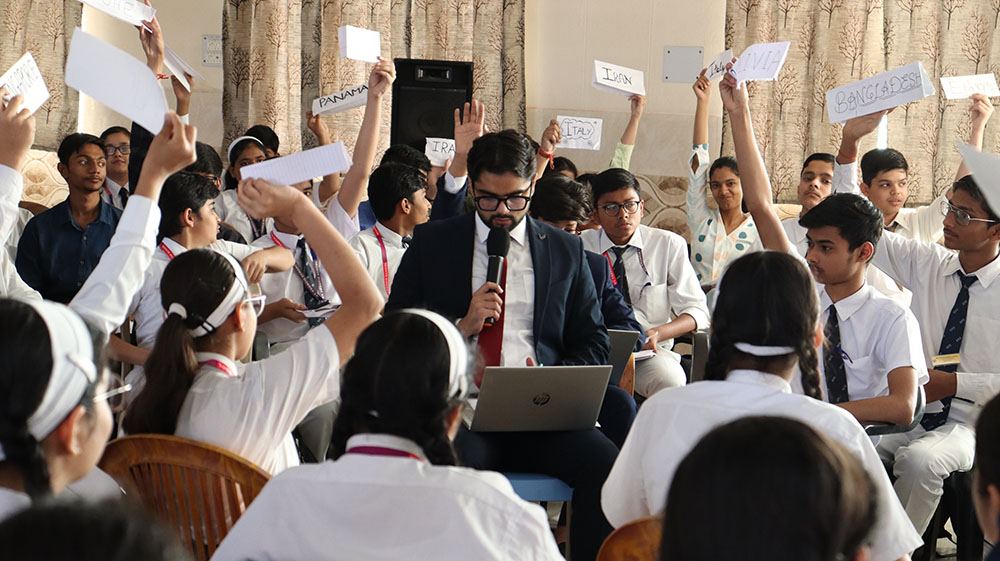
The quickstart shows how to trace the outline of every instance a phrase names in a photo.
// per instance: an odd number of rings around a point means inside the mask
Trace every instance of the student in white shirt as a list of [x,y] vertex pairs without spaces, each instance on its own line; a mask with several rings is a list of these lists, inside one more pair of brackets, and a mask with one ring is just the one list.
[[327,321],[284,352],[264,360],[237,367],[236,360],[246,354],[252,342],[264,297],[254,296],[239,264],[231,256],[206,249],[189,251],[175,257],[165,270],[161,282],[162,303],[167,315],[146,366],[146,387],[130,401],[123,425],[126,433],[167,433],[199,440],[229,449],[274,474],[299,462],[290,432],[314,407],[334,400],[339,394],[339,374],[342,363],[352,354],[356,338],[378,313],[382,300],[349,247],[310,200],[291,186],[272,186],[261,180],[246,180],[239,185],[240,203],[253,216],[279,216],[302,231],[322,261],[340,263],[331,280],[345,302]]
[[[731,261],[748,252],[762,249],[752,217],[747,213],[744,205],[737,161],[731,157],[721,157],[710,163],[708,143],[708,106],[712,83],[704,77],[704,69],[693,86],[697,100],[691,154],[687,163],[690,169],[686,200],[688,223],[691,235],[691,260],[699,282],[704,285],[714,284]],[[708,205],[709,193],[719,208],[713,211]]]
[[434,312],[412,309],[388,313],[359,336],[355,354],[343,372],[342,403],[331,444],[335,461],[290,469],[271,480],[235,525],[213,557],[213,561],[322,559],[359,561],[389,559],[468,559],[487,560],[534,559],[555,561],[561,559],[543,510],[518,498],[507,479],[495,472],[458,467],[451,442],[461,422],[461,409],[471,381],[474,357],[456,326]]
[[802,422],[784,417],[745,417],[716,428],[703,437],[678,466],[670,486],[664,516],[660,560],[711,561],[736,558],[744,561],[817,560],[865,561],[869,558],[868,537],[877,519],[877,490],[860,461],[845,447]]
[[268,219],[252,219],[238,204],[236,187],[242,178],[241,169],[247,166],[262,162],[266,160],[264,145],[257,138],[246,136],[235,139],[230,145],[227,152],[227,158],[229,166],[224,176],[224,190],[218,194],[215,207],[220,220],[239,232],[247,244],[265,235],[270,230],[272,220]]
[[1000,398],[994,397],[983,407],[976,424],[977,435],[975,469],[973,477],[972,494],[978,521],[986,541],[994,545],[986,561],[997,561],[1000,557],[1000,549],[997,545],[1000,541]]
[[[23,178],[20,173],[27,160],[30,147],[34,139],[35,121],[22,107],[22,98],[15,96],[17,103],[13,99],[5,105],[0,102],[0,243],[8,244],[18,228],[20,210],[18,205],[23,193]],[[8,251],[0,251],[0,297],[18,298],[24,300],[41,300],[41,295],[22,280],[15,267],[14,259]],[[0,94],[8,92],[5,88],[0,87]]]
[[[720,425],[746,416],[771,415],[799,420],[847,448],[862,464],[876,485],[879,516],[872,533],[872,561],[904,559],[922,543],[899,503],[873,445],[861,426],[847,411],[822,401],[816,352],[822,341],[818,302],[810,274],[795,257],[782,252],[764,251],[749,254],[734,261],[722,278],[714,311],[705,380],[684,387],[664,390],[647,400],[643,405],[602,491],[602,506],[609,521],[616,526],[663,511],[666,496],[678,464],[704,434]],[[805,395],[791,394],[791,382],[800,370]],[[748,183],[747,169],[748,157],[740,157],[744,164],[744,186]],[[741,472],[728,472],[750,485]],[[737,135],[742,122],[733,126]]]
[[585,231],[580,235],[586,250],[605,255],[612,269],[612,282],[621,291],[647,335],[645,348],[655,351],[653,357],[636,362],[635,391],[648,398],[661,389],[685,384],[686,375],[680,363],[680,356],[671,350],[674,338],[689,332],[708,327],[709,317],[706,300],[687,255],[687,243],[675,233],[639,224],[644,210],[638,183],[632,174],[622,169],[613,168],[594,176],[591,182],[597,209],[597,219],[603,229]]
[[372,228],[361,232],[351,239],[350,244],[386,301],[390,293],[393,279],[416,226],[429,220],[431,205],[426,196],[426,183],[423,175],[415,168],[401,164],[390,163],[382,165],[373,172],[368,184],[368,198],[377,221]]
[[120,210],[124,209],[129,196],[129,178],[128,173],[130,150],[130,132],[126,128],[119,126],[112,126],[101,133],[99,138],[106,144],[104,149],[107,160],[105,184],[101,191],[101,198],[104,202],[112,205]]
[[997,189],[992,186],[978,185],[971,175],[953,184],[951,201],[942,203],[944,236],[944,245],[925,243],[887,232],[873,259],[876,266],[913,293],[912,309],[920,324],[924,355],[930,367],[930,380],[925,387],[928,405],[920,426],[907,434],[887,435],[879,444],[879,450],[885,460],[894,460],[895,490],[918,530],[926,528],[936,508],[942,492],[943,481],[951,472],[970,469],[973,465],[975,438],[973,423],[982,406],[1000,391],[1000,368],[996,348],[1000,333],[1000,258],[1000,218],[984,197],[983,189]]

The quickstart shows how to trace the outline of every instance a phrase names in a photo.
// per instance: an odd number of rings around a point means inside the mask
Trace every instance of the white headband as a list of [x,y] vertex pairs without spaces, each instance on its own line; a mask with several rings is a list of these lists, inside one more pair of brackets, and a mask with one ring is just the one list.
[[795,349],[789,346],[761,346],[743,342],[738,342],[733,345],[736,349],[744,353],[760,357],[767,357],[784,355],[794,353]]
[[[38,441],[43,440],[67,417],[80,402],[88,386],[97,382],[97,370],[93,358],[93,340],[83,320],[67,306],[45,301],[27,302],[43,320],[49,333],[53,365],[42,401],[27,421],[28,432]],[[0,448],[0,461],[6,457]]]
[[[189,330],[190,335],[194,338],[198,338],[213,332],[232,314],[243,299],[249,286],[241,265],[229,254],[221,252],[216,253],[227,260],[232,268],[236,277],[225,296],[214,310],[196,327]],[[186,309],[181,303],[173,302],[167,308],[168,314],[177,314],[183,319],[187,319],[188,313]]]
[[244,140],[252,140],[256,142],[262,150],[266,152],[264,143],[255,137],[251,136],[242,136],[235,139],[230,145],[227,151],[227,161],[231,163],[232,161],[232,152],[238,143]]
[[464,338],[455,325],[437,313],[422,309],[409,308],[401,311],[423,317],[431,321],[440,331],[448,344],[450,361],[448,399],[464,399],[468,392],[469,384],[467,373],[467,368],[469,360],[468,348]]

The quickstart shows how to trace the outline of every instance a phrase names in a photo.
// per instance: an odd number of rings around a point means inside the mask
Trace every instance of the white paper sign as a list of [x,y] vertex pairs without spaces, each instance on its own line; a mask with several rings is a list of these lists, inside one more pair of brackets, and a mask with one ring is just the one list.
[[970,145],[960,142],[955,143],[965,163],[970,170],[973,178],[979,187],[991,210],[995,213],[1000,212],[1000,157],[993,154],[979,151]]
[[642,71],[594,60],[594,73],[592,79],[592,85],[599,90],[630,96],[634,94],[645,95],[644,76]]
[[351,161],[342,142],[337,142],[281,157],[275,158],[241,168],[242,178],[259,178],[276,185],[290,185],[350,169]]
[[1000,90],[994,73],[987,74],[949,77],[940,77],[942,89],[945,95],[946,99],[967,99],[974,94],[984,94],[988,97],[1000,97]]
[[378,62],[378,57],[381,51],[380,33],[378,32],[352,26],[341,26],[338,30],[338,34],[341,58],[345,58],[374,63]]
[[826,92],[827,106],[830,123],[842,122],[854,117],[869,114],[899,106],[934,94],[935,90],[925,70],[919,61]]
[[717,77],[722,76],[726,71],[726,66],[732,61],[733,55],[733,51],[729,49],[719,54],[708,64],[705,76],[708,80],[712,80]]
[[168,107],[162,90],[157,79],[147,66],[127,53],[96,38],[76,28],[73,35],[66,67],[65,82],[68,86],[88,95],[115,111],[136,122],[155,135],[161,130]]
[[143,21],[152,21],[156,13],[156,9],[146,5],[142,2],[134,0],[79,0],[85,4],[91,6],[115,18],[135,26],[141,26]]
[[603,119],[566,116],[560,116],[556,117],[560,125],[562,140],[555,146],[559,148],[600,150]]
[[200,80],[204,79],[196,70],[177,55],[170,47],[165,45],[164,60],[165,65],[172,75],[174,75],[187,90],[191,92],[191,86],[184,74],[186,73],[192,77]]
[[361,85],[352,87],[339,92],[321,97],[314,100],[312,104],[312,114],[317,115],[325,113],[333,113],[347,110],[365,105],[367,101],[368,84]]
[[[30,52],[26,52],[9,70],[0,77],[0,86],[7,87],[9,98],[18,95],[23,96],[23,106],[27,108],[32,115],[48,100],[50,95],[36,62]],[[9,100],[5,98],[2,102],[6,103]]]
[[733,66],[732,71],[735,78],[739,81],[771,81],[777,78],[783,66],[789,50],[790,42],[760,43],[752,45],[746,48]]
[[427,137],[425,147],[425,154],[431,162],[432,166],[442,167],[450,160],[454,159],[455,149],[455,141],[452,139]]

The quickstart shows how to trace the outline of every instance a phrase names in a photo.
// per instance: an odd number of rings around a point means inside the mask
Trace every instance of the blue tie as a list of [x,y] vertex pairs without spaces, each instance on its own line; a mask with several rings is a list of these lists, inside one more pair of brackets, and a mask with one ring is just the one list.
[[[948,319],[939,349],[938,355],[945,355],[959,353],[964,333],[969,301],[969,288],[978,278],[973,275],[964,275],[960,272],[956,272],[962,285]],[[921,424],[925,430],[930,431],[942,426],[947,420],[950,409],[952,396],[940,399],[943,407],[941,412],[925,414],[921,420]],[[937,369],[946,372],[957,372],[958,363],[938,367]]]
[[828,348],[824,350],[824,376],[826,380],[829,402],[835,404],[849,401],[846,367],[841,349],[841,340],[838,317],[835,305],[830,305],[829,310],[829,316],[824,331],[826,339],[829,343]]

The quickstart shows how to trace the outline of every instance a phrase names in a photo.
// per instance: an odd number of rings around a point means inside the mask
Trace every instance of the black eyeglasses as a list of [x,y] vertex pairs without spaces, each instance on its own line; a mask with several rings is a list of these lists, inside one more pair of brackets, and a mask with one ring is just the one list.
[[105,148],[105,153],[107,157],[111,157],[117,151],[123,155],[130,155],[130,144],[124,144],[120,146],[107,145]]
[[636,213],[639,207],[640,203],[639,201],[629,201],[623,204],[613,203],[598,207],[608,216],[614,217],[619,215],[623,208],[628,216],[629,215]]
[[476,204],[479,209],[485,211],[494,211],[498,209],[502,201],[509,211],[520,211],[526,209],[532,197],[521,195],[507,196],[509,197],[483,196],[475,197]]
[[953,213],[956,221],[959,225],[966,226],[972,221],[977,221],[991,223],[996,223],[997,221],[993,220],[977,218],[972,217],[964,210],[954,206],[948,201],[941,201],[941,211],[943,216],[947,217],[949,213]]

